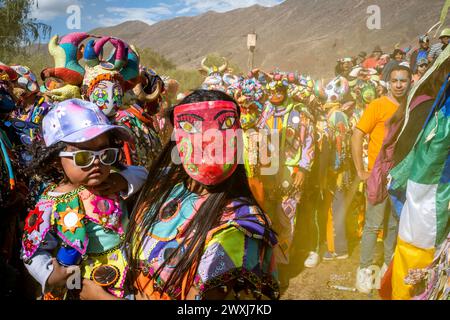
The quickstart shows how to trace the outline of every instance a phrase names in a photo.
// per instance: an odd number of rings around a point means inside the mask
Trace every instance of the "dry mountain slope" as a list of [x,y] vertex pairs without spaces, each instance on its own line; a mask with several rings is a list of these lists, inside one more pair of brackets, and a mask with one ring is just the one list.
[[[298,70],[319,77],[324,77],[332,75],[336,59],[343,56],[356,54],[360,51],[370,51],[377,43],[386,51],[392,52],[394,44],[399,42],[402,46],[411,43],[415,45],[417,36],[427,31],[429,27],[438,21],[444,0],[287,0],[280,5],[269,8],[256,5],[248,8],[234,10],[224,13],[209,12],[195,17],[182,17],[160,22],[150,26],[140,21],[130,21],[114,27],[92,30],[95,34],[121,37],[141,48],[150,47],[172,60],[179,66],[186,68],[197,68],[203,56],[209,53],[217,53],[225,56],[238,63],[245,71],[248,57],[246,45],[246,34],[254,30],[258,33],[257,51],[255,57],[255,65],[268,70],[278,67],[282,69]],[[378,5],[381,9],[382,30],[369,30],[366,25],[368,16],[367,9],[369,5]]]

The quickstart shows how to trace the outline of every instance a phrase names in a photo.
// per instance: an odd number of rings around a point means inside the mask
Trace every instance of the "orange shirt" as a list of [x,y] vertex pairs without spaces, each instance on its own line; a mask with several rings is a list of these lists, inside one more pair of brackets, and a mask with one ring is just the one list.
[[362,66],[365,68],[376,68],[378,64],[378,62],[380,61],[373,57],[368,57],[362,64]]
[[370,172],[381,149],[385,133],[385,122],[390,119],[397,110],[399,106],[387,97],[383,96],[369,104],[356,127],[363,132],[369,135],[368,154],[368,169]]

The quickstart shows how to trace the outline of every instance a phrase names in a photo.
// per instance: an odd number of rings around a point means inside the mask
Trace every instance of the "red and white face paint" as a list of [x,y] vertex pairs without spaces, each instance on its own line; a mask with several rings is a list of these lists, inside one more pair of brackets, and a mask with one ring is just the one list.
[[209,186],[217,185],[224,181],[232,175],[236,169],[238,164],[238,140],[239,136],[238,131],[240,128],[237,107],[233,102],[227,101],[209,101],[182,105],[175,108],[174,115],[174,131],[177,147],[182,164],[185,170],[190,177],[196,181],[204,185]]

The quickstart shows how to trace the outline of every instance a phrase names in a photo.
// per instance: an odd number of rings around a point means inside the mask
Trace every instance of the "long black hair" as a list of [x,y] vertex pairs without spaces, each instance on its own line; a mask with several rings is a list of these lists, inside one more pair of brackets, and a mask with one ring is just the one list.
[[[179,259],[161,291],[172,296],[178,288],[182,288],[183,281],[186,277],[190,279],[196,271],[192,268],[198,264],[203,253],[208,232],[221,224],[221,218],[226,210],[236,210],[237,206],[233,208],[228,207],[233,200],[239,200],[239,206],[258,206],[249,186],[244,166],[240,163],[232,176],[219,185],[210,188],[206,187],[209,195],[200,207],[188,225],[185,234],[193,235],[188,240],[186,236],[183,241],[162,264],[151,277],[155,280],[173,257],[178,255]],[[150,170],[148,177],[131,216],[126,238],[131,278],[131,283],[134,283],[140,272],[140,254],[147,238],[146,236],[160,220],[160,210],[168,198],[175,185],[182,183],[186,186],[192,181],[181,164],[175,164],[172,159],[172,151],[177,149],[174,141],[170,141],[165,146],[161,155]],[[180,105],[205,101],[230,101],[234,103],[239,115],[239,107],[235,100],[223,92],[211,90],[196,90],[181,101]],[[270,227],[265,215],[261,215],[265,232],[263,244],[261,250],[265,250],[269,242]],[[168,109],[168,117],[174,125],[173,112],[177,106]],[[181,202],[189,193],[185,187],[186,191],[176,197]],[[190,289],[190,282],[186,289]],[[178,152],[173,152],[176,157]],[[180,248],[185,248],[184,252]]]

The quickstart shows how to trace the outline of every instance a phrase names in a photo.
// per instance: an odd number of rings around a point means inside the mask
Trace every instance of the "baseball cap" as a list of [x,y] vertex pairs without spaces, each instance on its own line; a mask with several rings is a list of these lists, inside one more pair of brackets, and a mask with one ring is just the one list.
[[342,63],[349,62],[353,62],[353,59],[350,57],[346,57],[339,59],[338,62]]
[[447,28],[443,29],[439,37],[439,39],[443,38],[444,37],[450,37],[450,28]]
[[418,60],[417,63],[418,66],[425,64],[427,64],[428,66],[429,63],[427,59],[426,58],[422,58]]
[[410,69],[410,65],[409,62],[404,61],[400,63],[399,62],[399,66],[402,66]]
[[51,146],[59,142],[74,143],[80,143],[89,141],[107,132],[113,131],[120,140],[131,141],[133,138],[129,129],[116,125],[112,125],[104,113],[94,104],[88,101],[77,99],[71,99],[58,103],[54,108],[53,107],[43,119],[42,124],[44,140],[47,147]]
[[427,35],[423,35],[419,37],[419,42],[421,43],[425,43],[430,41],[428,36]]

